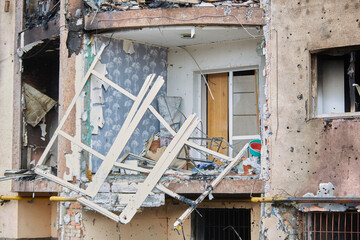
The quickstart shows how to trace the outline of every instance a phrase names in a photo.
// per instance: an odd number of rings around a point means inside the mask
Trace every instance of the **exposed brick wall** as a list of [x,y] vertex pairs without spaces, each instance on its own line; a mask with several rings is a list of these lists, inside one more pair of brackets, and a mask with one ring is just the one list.
[[72,15],[70,16],[74,16],[75,13],[77,9],[81,9],[82,5],[82,0],[68,0],[68,12]]
[[63,218],[64,228],[64,239],[67,240],[79,240],[83,239],[83,234],[82,213],[82,209],[83,209],[82,205],[78,202],[68,202],[64,204],[64,205],[66,209],[65,214]]

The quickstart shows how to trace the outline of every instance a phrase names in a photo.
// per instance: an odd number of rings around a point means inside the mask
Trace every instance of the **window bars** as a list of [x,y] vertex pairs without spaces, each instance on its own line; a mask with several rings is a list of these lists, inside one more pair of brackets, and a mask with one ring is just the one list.
[[346,240],[360,240],[360,212],[306,212],[302,213],[303,225],[303,240]]

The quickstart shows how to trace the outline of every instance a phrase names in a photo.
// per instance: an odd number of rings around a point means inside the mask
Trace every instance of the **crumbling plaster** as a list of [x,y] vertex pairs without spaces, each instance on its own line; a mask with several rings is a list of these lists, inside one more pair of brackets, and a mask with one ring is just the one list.
[[[15,12],[15,5],[14,0],[10,2],[9,12],[3,12],[0,15],[0,31],[3,33],[10,33],[8,34],[0,34],[0,95],[2,99],[0,102],[0,107],[2,114],[0,114],[0,133],[2,145],[0,149],[1,158],[0,165],[0,177],[2,177],[5,170],[12,168],[12,120],[13,106],[12,102],[13,96],[13,77],[14,73],[12,70],[14,67],[14,56],[13,52],[14,46],[14,34]],[[10,222],[8,216],[12,216],[13,221],[17,221],[18,202],[12,202],[1,207],[0,222],[0,238],[5,237],[17,237],[18,226]],[[11,181],[4,181],[0,183],[0,195],[11,195]],[[0,1],[0,10],[3,11],[4,7],[5,1]],[[3,69],[9,69],[6,71]]]
[[[268,24],[264,28],[266,43],[267,68],[266,66],[267,97],[269,105],[268,118],[265,125],[269,124],[269,163],[270,177],[267,182],[266,197],[300,197],[309,192],[316,192],[320,183],[331,182],[335,187],[335,196],[345,196],[349,194],[360,195],[358,170],[360,166],[358,159],[360,141],[356,134],[360,129],[359,119],[323,119],[309,118],[310,62],[310,51],[314,50],[355,45],[360,45],[359,31],[360,27],[358,11],[360,5],[360,1],[350,0],[339,2],[330,2],[301,0],[295,1],[273,0],[263,2],[263,6],[269,10],[266,20]],[[296,239],[300,225],[296,219],[298,213],[293,206],[287,207],[283,205],[262,204],[261,239]]]
[[[168,204],[164,206],[156,208],[146,208],[140,213],[136,214],[133,220],[128,224],[124,225],[120,224],[119,230],[120,230],[121,239],[183,239],[183,236],[172,230],[172,225],[181,214],[186,210],[186,206],[181,204]],[[85,234],[84,239],[119,239],[119,234],[115,222],[97,213],[89,211],[84,211],[83,214]],[[184,222],[185,239],[190,239],[190,220]]]
[[271,18],[270,59],[271,70],[269,80],[271,124],[272,134],[270,138],[271,174],[271,191],[267,194],[271,196],[276,194],[290,196],[301,196],[307,192],[314,192],[320,182],[332,182],[335,187],[335,196],[343,196],[350,194],[360,194],[360,187],[356,184],[359,180],[359,176],[356,170],[360,167],[358,159],[360,141],[356,134],[360,129],[359,119],[311,119],[307,120],[307,109],[309,102],[309,51],[322,48],[328,48],[360,44],[359,32],[360,26],[358,12],[360,1],[351,0],[334,3],[302,1],[288,2],[275,0],[271,2]]
[[[120,225],[120,234],[122,239],[168,239],[170,240],[183,239],[182,233],[179,234],[173,230],[173,225],[177,218],[186,210],[187,206],[174,200],[174,201],[171,200],[164,206],[156,208],[145,208],[142,212],[138,213],[130,223],[126,225]],[[93,211],[83,211],[83,221],[85,234],[84,239],[119,239],[119,234],[115,222]],[[214,201],[206,201],[200,204],[198,208],[239,208],[252,209],[251,214],[251,239],[258,239],[259,233],[260,209],[259,204],[234,202],[230,200],[224,201],[212,200]],[[183,226],[186,239],[191,239],[191,220],[187,219]]]

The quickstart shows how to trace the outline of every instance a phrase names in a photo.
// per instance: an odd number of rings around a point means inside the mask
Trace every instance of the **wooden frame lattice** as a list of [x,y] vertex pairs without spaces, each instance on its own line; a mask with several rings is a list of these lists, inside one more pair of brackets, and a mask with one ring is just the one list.
[[[152,74],[147,77],[137,97],[128,92],[98,72],[94,70],[95,66],[104,50],[106,46],[102,45],[94,59],[88,71],[82,80],[81,86],[77,91],[68,108],[38,162],[34,170],[36,174],[40,175],[82,195],[78,200],[81,203],[92,209],[97,211],[117,222],[125,224],[131,221],[131,220],[147,197],[155,188],[172,197],[182,201],[190,205],[189,209],[175,222],[174,227],[178,228],[197,206],[213,189],[240,160],[247,148],[246,144],[235,158],[232,158],[189,141],[188,139],[192,134],[200,121],[195,114],[190,115],[183,124],[177,133],[170,126],[151,104],[165,81],[160,75],[156,80],[150,89],[150,87],[156,75]],[[118,91],[134,101],[133,105],[123,124],[108,153],[104,155],[91,148],[62,130],[65,123],[83,90],[86,83],[92,74]],[[221,159],[228,163],[226,167],[207,188],[205,192],[194,202],[171,191],[163,185],[158,182],[185,144],[191,147],[217,158]],[[131,166],[121,162],[117,162],[120,155],[144,114],[148,109],[173,136],[172,140],[160,158],[152,169],[147,169],[135,166]],[[103,161],[93,177],[91,182],[85,190],[56,176],[42,169],[47,157],[58,136],[63,137],[84,150],[97,157]],[[90,200],[87,197],[93,198],[97,193],[114,166],[143,173],[149,174],[132,197],[119,216],[101,207]]]

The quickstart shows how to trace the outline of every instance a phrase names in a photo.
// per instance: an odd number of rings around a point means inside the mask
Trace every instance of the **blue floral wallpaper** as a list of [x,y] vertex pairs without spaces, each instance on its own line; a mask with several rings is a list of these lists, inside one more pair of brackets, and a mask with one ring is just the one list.
[[[163,77],[166,83],[167,71],[167,49],[133,42],[134,53],[130,54],[123,51],[123,40],[106,38],[107,37],[99,37],[95,39],[95,46],[98,50],[102,43],[109,44],[105,49],[101,57],[101,63],[106,64],[107,76],[108,78],[132,94],[137,95],[145,79],[149,74],[154,73]],[[134,102],[114,89],[110,87],[107,90],[103,89],[103,106],[102,108],[104,123],[103,127],[99,129],[98,134],[93,134],[91,140],[93,149],[103,154],[107,154],[125,119],[133,103]],[[143,150],[145,141],[149,139],[154,134],[159,132],[160,123],[148,110],[140,122],[125,148],[123,153],[128,152],[139,154]],[[99,167],[102,161],[94,156],[92,158],[92,172],[96,171]],[[166,95],[166,84],[164,84],[158,95]],[[154,100],[153,105],[157,110],[158,107],[157,100]]]

